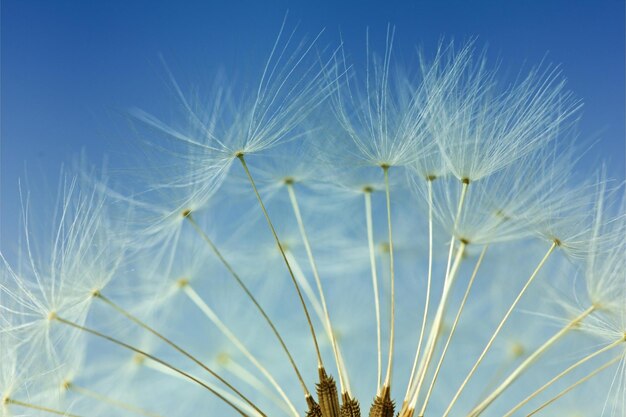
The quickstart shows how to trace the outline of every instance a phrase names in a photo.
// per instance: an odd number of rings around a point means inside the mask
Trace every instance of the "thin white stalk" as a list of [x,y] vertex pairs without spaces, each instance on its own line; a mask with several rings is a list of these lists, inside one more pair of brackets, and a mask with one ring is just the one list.
[[[201,383],[209,387],[242,410],[245,410],[244,416],[248,416],[252,415],[256,416],[260,416],[258,412],[253,409],[247,404],[235,396],[212,383],[203,379],[199,378],[198,379]],[[158,362],[156,362],[148,358],[149,360],[143,362],[143,366],[167,376],[183,380],[186,379],[178,373]]]
[[[169,369],[173,376],[175,373],[178,377],[185,378],[199,385],[207,390],[226,403],[241,415],[247,417],[247,414],[242,411],[242,407],[238,406],[239,401],[236,397],[234,402],[233,397],[222,391],[215,388],[211,385],[173,365],[147,352],[106,334],[100,332],[96,330],[70,321],[53,314],[52,318],[58,322],[108,341],[120,347],[124,348],[151,360],[165,368]],[[256,408],[256,406],[244,397],[243,400],[245,401],[261,415],[265,417],[265,414]]]
[[150,417],[161,417],[160,415],[124,402],[109,397],[94,391],[77,385],[73,383],[67,383],[67,389],[77,393],[78,394],[94,399],[101,402],[136,414],[145,416]]
[[[485,245],[477,261],[469,281],[464,295],[453,323],[434,373],[421,409],[418,415],[419,417],[423,417],[436,382],[450,343],[454,334],[474,282],[487,250],[488,245]],[[413,399],[410,407],[414,409],[417,401],[419,392],[417,392]]]
[[338,351],[338,358],[341,369],[343,369],[346,376],[344,389],[347,390],[341,394],[348,393],[352,398],[351,391],[352,393],[349,379],[347,377],[347,368],[342,354],[340,345],[338,343],[337,347]]
[[293,415],[293,411],[285,401],[284,399],[276,395],[276,393],[265,383],[233,358],[228,356],[224,359],[220,358],[223,368],[250,386],[263,395],[288,415]]
[[507,370],[525,355],[522,344],[518,343],[509,347],[509,351],[505,358],[502,358],[493,373],[488,379],[488,382],[482,381],[480,383],[485,385],[481,390],[479,395],[474,396],[478,402],[487,396],[491,391],[497,387],[502,378],[507,376]]
[[[311,286],[310,285],[297,260],[290,250],[286,249],[285,252],[286,256],[292,267],[295,276],[301,286],[303,291],[320,321],[325,324],[324,312],[320,302]],[[341,349],[339,343],[336,344],[337,352],[337,366],[339,374],[347,375],[347,369],[341,355]],[[345,384],[342,393],[345,392],[351,394],[351,391],[348,378],[344,379]]]
[[[425,356],[419,363],[417,375],[417,379],[411,378],[408,385],[411,391],[411,396],[418,395],[425,378],[439,336],[439,332],[445,312],[450,291],[456,274],[451,275],[452,259],[456,237],[456,231],[463,208],[469,184],[469,180],[463,180],[459,201],[456,212],[453,227],[446,267],[446,271],[444,279],[444,286],[435,317],[430,330],[425,350]],[[459,262],[463,251],[459,250],[457,254]],[[466,245],[461,241],[463,250]],[[432,201],[430,204],[432,211]],[[430,191],[432,195],[432,188]]]
[[297,259],[293,253],[289,248],[285,248],[285,253],[294,273],[294,275],[307,299],[311,305],[313,310],[325,327],[324,314],[322,306],[314,290],[311,286],[300,265]]
[[389,248],[390,268],[390,330],[389,343],[388,360],[385,381],[383,386],[390,387],[392,373],[394,353],[395,333],[395,279],[394,256],[392,230],[391,207],[389,177],[389,166],[383,166],[385,185],[386,200]]
[[493,374],[489,376],[488,382],[485,382],[483,388],[480,392],[480,394],[475,396],[476,401],[473,403],[479,404],[482,400],[484,398],[496,388],[502,379],[506,377],[512,366],[526,355],[523,344],[518,342],[508,347],[506,356],[500,360],[498,366],[494,370]]
[[287,182],[287,187],[293,211],[297,221],[300,232],[305,248],[309,262],[316,284],[324,315],[322,321],[325,325],[326,332],[332,347],[338,372],[341,392],[350,392],[346,387],[345,379],[347,378],[346,370],[341,365],[337,343],[333,330],[321,281],[308,236],[301,214],[294,187],[292,182]]
[[288,261],[274,226],[256,186],[255,182],[248,167],[243,153],[238,153],[237,157],[241,163],[262,211],[272,235],[285,263],[304,313],[309,329],[317,358],[318,368],[324,368],[323,362],[316,334],[309,312],[303,297],[301,290],[293,273],[291,266]]
[[51,408],[17,400],[10,398],[1,398],[4,404],[0,404],[0,406],[12,405],[39,411],[55,415],[58,415],[66,417],[81,417],[81,416],[74,414],[67,413],[67,412]]
[[372,212],[371,191],[367,189],[364,193],[365,201],[366,223],[367,229],[370,263],[374,296],[377,336],[377,392],[380,392],[382,381],[382,358],[381,335],[381,329],[380,308],[378,283],[375,248],[374,244]]
[[469,417],[477,417],[496,399],[531,365],[551,347],[571,330],[577,326],[581,321],[593,312],[597,307],[591,306],[569,322],[561,329],[524,360],[498,387],[477,406],[471,412]]
[[453,231],[450,243],[450,247],[447,264],[445,281],[447,282],[450,271],[450,263],[453,251],[454,243],[457,237],[456,235],[458,226],[464,205],[468,189],[469,182],[463,181],[462,183],[462,187],[458,205],[454,220]]
[[520,409],[526,404],[553,384],[580,366],[599,355],[612,349],[622,344],[626,341],[626,337],[624,337],[586,356],[564,370],[530,395],[520,402],[502,417],[509,417]]
[[484,349],[459,388],[452,399],[442,417],[447,417],[448,415],[469,381],[488,352],[505,324],[526,291],[537,276],[554,250],[557,246],[557,242],[554,241],[533,272],[500,322]]
[[291,411],[294,416],[298,417],[299,415],[294,405],[293,405],[284,391],[271,374],[246,347],[219,317],[188,283],[181,288],[185,294],[205,315],[220,331],[263,375],[279,394]]
[[461,242],[458,249],[452,266],[449,275],[449,279],[445,282],[440,301],[430,332],[426,346],[425,355],[419,365],[418,372],[418,378],[412,395],[412,399],[418,397],[427,374],[428,369],[432,360],[439,336],[441,327],[449,299],[451,291],[456,279],[458,270],[461,262],[466,245],[464,242]]
[[430,302],[432,275],[433,253],[433,200],[432,179],[427,179],[428,197],[428,239],[429,243],[428,258],[428,267],[427,284],[423,316],[420,332],[418,344],[407,388],[405,395],[405,402],[409,400],[409,396],[417,365],[419,359],[424,338]]
[[208,366],[186,350],[158,331],[141,320],[137,317],[114,302],[98,291],[94,296],[94,297],[103,302],[117,312],[129,320],[150,333],[190,360],[194,363],[217,379],[226,386],[239,397],[260,413],[263,414],[252,401],[251,401],[229,382]]
[[256,298],[245,284],[241,278],[230,264],[221,253],[215,244],[198,224],[189,211],[183,211],[182,215],[189,221],[193,228],[208,246],[228,271],[230,275],[235,281],[254,305],[259,313],[264,319],[274,334],[282,349],[286,355],[303,391],[305,398],[310,398],[311,395],[296,363],[283,338],[273,322]]
[[547,407],[551,404],[555,402],[573,390],[577,387],[595,376],[606,369],[610,367],[616,363],[624,359],[624,355],[619,355],[606,363],[587,375],[565,389],[558,394],[556,396],[545,402],[539,407],[527,415],[526,417],[531,417]]

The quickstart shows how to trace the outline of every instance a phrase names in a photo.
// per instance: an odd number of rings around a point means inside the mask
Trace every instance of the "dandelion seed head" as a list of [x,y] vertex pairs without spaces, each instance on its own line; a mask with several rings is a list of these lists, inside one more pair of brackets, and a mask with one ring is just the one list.
[[16,256],[0,255],[0,408],[5,415],[143,415],[154,417],[196,414],[266,416],[429,415],[508,416],[519,410],[529,414],[545,400],[559,416],[571,412],[559,395],[589,388],[603,400],[579,409],[594,415],[620,416],[624,406],[626,338],[624,240],[623,185],[614,186],[603,173],[578,175],[581,148],[573,143],[580,104],[569,91],[559,67],[543,64],[523,72],[508,85],[472,39],[462,46],[442,41],[433,58],[418,53],[418,65],[405,69],[395,60],[395,28],[388,27],[383,55],[376,55],[367,36],[365,65],[355,65],[344,44],[335,49],[322,46],[322,34],[304,40],[284,22],[251,90],[219,76],[207,93],[179,83],[165,65],[175,100],[172,118],[132,108],[133,132],[142,143],[141,156],[115,180],[83,165],[77,176],[63,176],[56,204],[35,204],[28,193],[22,195],[23,232]]

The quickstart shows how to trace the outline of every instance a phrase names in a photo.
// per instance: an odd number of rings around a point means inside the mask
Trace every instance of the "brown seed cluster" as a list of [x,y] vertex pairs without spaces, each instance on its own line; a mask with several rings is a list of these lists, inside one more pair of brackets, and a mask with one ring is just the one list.
[[324,367],[318,368],[319,377],[319,381],[316,385],[318,398],[318,403],[309,395],[306,398],[308,409],[305,417],[361,417],[359,402],[347,393],[342,393],[340,407],[339,397],[336,383],[333,377],[327,374]]
[[[318,398],[318,403],[309,394],[306,398],[308,409],[305,417],[361,417],[360,406],[358,400],[354,399],[347,393],[342,393],[340,406],[338,393],[336,383],[333,377],[328,375],[323,367],[318,368],[319,376],[319,381],[316,385]],[[390,387],[385,385],[375,398],[369,412],[369,417],[394,417],[395,409],[395,404],[390,395]]]

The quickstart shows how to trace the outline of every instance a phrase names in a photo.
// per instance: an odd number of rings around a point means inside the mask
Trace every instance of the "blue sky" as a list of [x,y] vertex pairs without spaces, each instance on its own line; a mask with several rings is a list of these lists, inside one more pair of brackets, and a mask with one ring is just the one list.
[[289,10],[288,23],[300,25],[299,33],[314,35],[325,27],[324,42],[337,42],[340,32],[349,50],[359,55],[364,49],[366,27],[382,41],[388,22],[396,26],[397,56],[412,58],[417,44],[431,51],[441,38],[465,39],[476,36],[501,62],[502,69],[514,72],[524,65],[534,65],[543,59],[560,64],[572,90],[585,104],[580,130],[582,138],[598,139],[599,143],[587,159],[592,163],[600,158],[610,158],[609,172],[615,177],[624,178],[624,123],[624,2],[619,0],[583,1],[579,0],[371,1],[262,1],[258,0],[206,1],[58,1],[4,0],[1,12],[1,164],[0,197],[2,244],[9,242],[15,231],[17,180],[27,168],[34,182],[43,177],[53,178],[61,165],[83,149],[93,162],[99,162],[105,152],[115,157],[126,139],[122,115],[131,107],[140,107],[158,114],[166,110],[170,98],[159,56],[163,55],[181,83],[209,83],[216,70],[226,68],[244,79],[249,74],[259,75],[258,65],[267,55],[285,14]]

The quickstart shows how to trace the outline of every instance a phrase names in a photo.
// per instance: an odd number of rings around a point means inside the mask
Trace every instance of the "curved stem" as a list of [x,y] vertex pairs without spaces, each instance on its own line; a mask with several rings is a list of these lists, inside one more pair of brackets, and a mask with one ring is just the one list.
[[375,313],[376,317],[377,343],[377,388],[376,392],[380,392],[382,381],[382,356],[381,333],[380,305],[379,296],[377,271],[373,231],[372,208],[371,197],[371,191],[367,190],[364,192],[365,202],[366,222],[368,239],[368,243],[372,281],[374,296]]
[[295,362],[283,338],[273,322],[255,297],[227,260],[223,256],[217,247],[209,237],[200,227],[190,213],[186,213],[185,216],[194,229],[207,244],[237,283],[254,305],[271,329],[278,341],[282,349],[287,356],[291,366],[294,371],[306,398],[310,397],[311,395]]
[[[242,410],[211,387],[199,379],[188,373],[166,362],[151,354],[133,346],[98,331],[62,318],[58,316],[54,316],[54,320],[98,337],[143,356],[188,379],[204,388],[216,396],[227,404],[244,417],[249,417]],[[261,416],[266,416],[262,412]]]
[[626,341],[626,336],[586,356],[564,370],[530,395],[520,402],[502,417],[509,417],[542,392],[556,382],[580,366],[599,355],[616,347]]
[[226,353],[220,355],[219,361],[225,370],[255,390],[261,395],[265,396],[270,401],[277,407],[287,415],[293,416],[293,412],[285,401],[279,396],[259,378],[236,360],[236,358],[232,357]]
[[389,347],[387,368],[384,386],[390,387],[392,372],[394,352],[395,334],[395,279],[394,256],[391,213],[390,189],[389,182],[389,166],[383,166],[385,186],[387,213],[388,235],[389,245],[390,267],[390,328]]
[[561,398],[565,395],[573,390],[577,387],[595,376],[604,370],[610,367],[616,363],[624,359],[624,355],[619,355],[598,368],[584,377],[580,379],[571,385],[549,400],[545,402],[539,407],[527,415],[526,417],[530,417],[536,414]]
[[432,179],[427,179],[428,197],[428,239],[429,243],[428,258],[428,267],[427,284],[424,308],[422,321],[418,343],[410,376],[405,395],[405,402],[409,400],[409,396],[412,386],[417,365],[419,359],[424,338],[430,302],[432,275],[433,253],[433,200]]
[[443,416],[443,417],[447,417],[459,397],[469,381],[488,352],[508,319],[525,293],[557,246],[557,242],[554,241],[535,269],[523,287],[499,324],[485,347],[461,385],[455,394],[452,400],[449,404]]
[[5,404],[9,404],[18,406],[34,410],[41,411],[51,414],[58,415],[66,417],[82,417],[75,414],[71,414],[66,412],[47,407],[37,405],[10,398],[3,399]]
[[[442,294],[439,303],[436,314],[431,327],[425,350],[425,356],[419,363],[417,375],[417,380],[413,379],[409,382],[409,386],[412,391],[412,396],[418,396],[427,373],[428,368],[437,343],[450,292],[454,282],[456,274],[451,274],[451,268],[454,269],[452,262],[452,258],[454,250],[456,234],[458,225],[463,208],[469,184],[469,181],[463,180],[459,200],[453,226],[452,235],[450,241]],[[459,263],[466,244],[462,240],[460,250],[456,253]],[[456,260],[454,264],[458,266]]]
[[141,408],[135,406],[131,404],[111,398],[99,393],[94,391],[77,385],[73,383],[68,383],[66,388],[81,395],[92,398],[96,400],[130,412],[148,417],[161,417],[160,415]]
[[338,344],[334,334],[328,309],[318,269],[313,254],[309,239],[302,218],[299,205],[292,181],[286,184],[294,214],[296,218],[301,236],[307,255],[312,272],[316,283],[318,293],[324,315],[324,321],[327,335],[331,343],[337,368],[341,391],[350,393],[349,384],[347,384],[347,374],[345,368],[342,367],[342,363],[339,358]]
[[286,404],[293,415],[298,417],[298,413],[294,406],[289,399],[283,390],[271,374],[246,347],[222,321],[217,315],[188,283],[182,287],[183,291],[186,295],[225,336],[263,375],[278,393]]
[[295,276],[307,300],[311,305],[313,311],[323,325],[325,321],[323,309],[317,296],[310,284],[293,252],[287,247],[285,251],[287,258],[291,266]]
[[[201,378],[197,378],[201,381],[212,388],[245,412],[252,416],[258,416],[260,415],[247,404],[230,392],[224,390],[212,383]],[[141,358],[134,358],[135,362],[146,368],[170,377],[181,379],[185,381],[185,377],[156,362],[149,360],[144,360]]]
[[[468,283],[466,290],[455,318],[437,365],[429,387],[421,409],[418,415],[419,417],[423,417],[436,382],[443,362],[447,352],[448,348],[457,326],[477,274],[487,250],[488,246],[487,244],[481,252]],[[413,399],[417,402],[417,394]],[[414,407],[415,403],[413,403],[412,408]]]
[[471,411],[469,417],[477,417],[496,399],[532,364],[552,346],[572,329],[576,327],[579,323],[596,309],[596,306],[591,306],[575,318],[570,321],[561,329],[523,361],[498,387],[477,406]]
[[97,293],[95,297],[101,300],[122,315],[145,330],[157,337],[182,355],[186,357],[206,371],[226,386],[249,405],[258,412],[263,415],[263,412],[251,401],[237,389],[220,375],[210,368],[205,364],[187,351],[141,320],[112,301],[101,293]]
[[412,397],[416,402],[427,374],[428,369],[431,363],[441,332],[441,328],[449,300],[452,288],[456,280],[457,272],[459,268],[466,245],[462,241],[457,250],[454,262],[453,262],[448,279],[445,283],[440,300],[426,345],[425,355],[420,363],[417,374],[418,378],[413,391]]
[[273,236],[276,244],[281,254],[288,271],[304,312],[306,320],[308,324],[317,357],[318,364],[318,368],[323,368],[323,362],[313,324],[310,315],[299,286],[288,261],[279,238],[259,193],[253,178],[245,161],[243,152],[237,155],[253,189],[255,195]]

